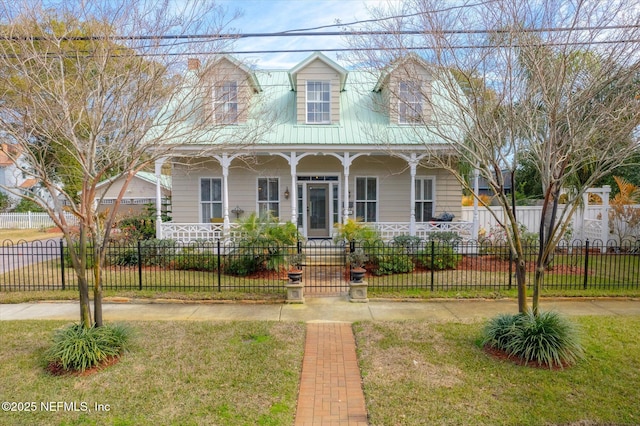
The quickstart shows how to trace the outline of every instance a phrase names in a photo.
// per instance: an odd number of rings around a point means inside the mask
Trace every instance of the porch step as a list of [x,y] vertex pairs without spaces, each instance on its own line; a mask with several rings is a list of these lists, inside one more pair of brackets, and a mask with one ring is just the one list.
[[344,266],[345,264],[344,248],[340,247],[304,247],[303,252],[306,256],[305,264],[308,266],[314,266],[329,265]]

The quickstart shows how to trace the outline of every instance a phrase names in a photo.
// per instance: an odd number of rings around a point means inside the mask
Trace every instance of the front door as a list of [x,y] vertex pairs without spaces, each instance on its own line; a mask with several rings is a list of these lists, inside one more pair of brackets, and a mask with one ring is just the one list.
[[313,238],[328,238],[330,235],[329,184],[319,183],[314,183],[307,186],[307,219],[308,229],[307,236]]

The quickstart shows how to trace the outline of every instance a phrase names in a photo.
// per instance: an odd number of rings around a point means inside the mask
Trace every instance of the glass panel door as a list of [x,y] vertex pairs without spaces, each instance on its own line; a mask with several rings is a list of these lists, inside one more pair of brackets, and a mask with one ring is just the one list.
[[329,224],[330,220],[329,211],[329,184],[313,184],[307,186],[307,211],[308,237],[321,237],[325,238],[330,236],[329,231]]

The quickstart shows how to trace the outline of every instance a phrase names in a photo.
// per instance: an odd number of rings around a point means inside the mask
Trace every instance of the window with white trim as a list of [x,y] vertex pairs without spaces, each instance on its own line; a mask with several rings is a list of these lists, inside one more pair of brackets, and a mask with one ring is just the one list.
[[225,81],[216,84],[214,88],[214,117],[216,123],[225,124],[233,124],[238,122],[238,85],[236,81]]
[[377,222],[377,177],[356,177],[356,192],[355,202],[356,210],[356,217],[366,222]]
[[324,124],[330,123],[330,81],[307,81],[306,86],[306,110],[307,123]]
[[429,177],[415,178],[415,218],[416,222],[424,222],[429,221],[433,218],[434,204],[434,179]]
[[202,221],[207,222],[212,218],[223,218],[222,205],[222,178],[200,178],[200,208]]
[[420,88],[419,82],[411,81],[400,81],[398,87],[398,120],[399,124],[417,124],[421,123],[423,114],[423,97]]
[[260,216],[268,214],[275,218],[279,217],[279,183],[278,178],[258,178],[258,212]]

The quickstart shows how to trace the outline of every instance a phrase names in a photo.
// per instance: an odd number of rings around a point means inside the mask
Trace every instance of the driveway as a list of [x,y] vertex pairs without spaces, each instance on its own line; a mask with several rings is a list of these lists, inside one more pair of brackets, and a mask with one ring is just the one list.
[[50,238],[46,239],[26,242],[22,242],[18,244],[13,244],[8,241],[3,242],[0,246],[0,274],[23,268],[60,257],[60,238]]

